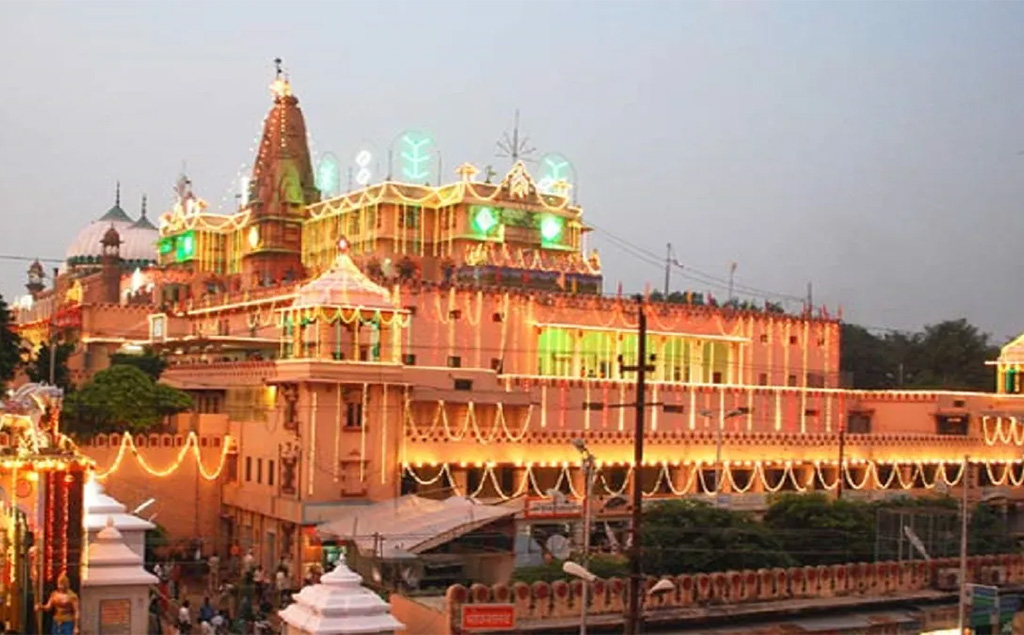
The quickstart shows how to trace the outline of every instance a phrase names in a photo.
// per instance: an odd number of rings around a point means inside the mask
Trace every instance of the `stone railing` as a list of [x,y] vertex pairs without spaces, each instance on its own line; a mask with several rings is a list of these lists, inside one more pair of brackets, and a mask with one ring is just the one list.
[[[838,597],[892,599],[933,590],[957,592],[959,559],[942,559],[929,561],[865,563],[689,574],[665,577],[675,586],[672,591],[647,598],[644,611],[655,612],[661,609],[693,609],[710,606],[737,605],[737,612],[745,605],[752,609],[757,605],[788,600],[826,600]],[[514,604],[517,622],[579,617],[583,582],[579,580],[548,582],[464,586],[455,584],[446,591],[447,616],[457,621],[463,604],[503,603]],[[973,557],[968,560],[968,581],[992,585],[1024,583],[1024,554]],[[589,613],[594,616],[623,614],[627,607],[628,580],[623,578],[598,579],[589,586]],[[646,589],[650,590],[659,579],[650,577],[646,581]]]

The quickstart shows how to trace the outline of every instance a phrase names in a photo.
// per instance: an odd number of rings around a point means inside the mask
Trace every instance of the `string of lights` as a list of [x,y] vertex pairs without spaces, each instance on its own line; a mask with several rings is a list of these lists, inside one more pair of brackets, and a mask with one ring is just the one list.
[[[748,493],[758,482],[765,493],[778,493],[787,488],[799,493],[817,489],[834,492],[843,477],[846,487],[858,491],[869,487],[874,490],[952,488],[961,482],[965,469],[961,458],[935,461],[888,461],[859,459],[843,461],[839,476],[839,460],[796,463],[789,461],[725,461],[720,464],[689,461],[672,461],[671,467],[690,467],[683,485],[677,485],[667,461],[644,466],[658,469],[653,486],[643,488],[643,496],[650,497],[664,495],[686,496],[691,494]],[[565,486],[570,496],[580,501],[584,497],[573,482],[570,463],[519,463],[515,467],[522,470],[521,482],[509,492],[504,491],[497,473],[499,467],[495,462],[475,463],[434,462],[428,467],[421,463],[405,463],[402,470],[420,486],[429,486],[445,480],[457,495],[476,498],[484,494],[489,483],[494,495],[505,501],[525,494],[548,499]],[[1024,482],[1024,459],[996,461],[972,461],[972,465],[984,468],[992,486],[1010,485],[1019,488]],[[622,467],[620,487],[610,485],[602,463],[598,461],[595,483],[600,482],[603,496],[623,496],[629,487],[636,468],[627,464]],[[469,491],[459,486],[453,467],[465,469],[470,466],[482,470],[475,490]],[[543,488],[539,485],[535,469],[560,468],[553,487]],[[707,473],[717,469],[722,471],[722,480],[708,484]],[[423,476],[418,470],[438,470],[431,476]],[[797,472],[800,467],[807,468],[803,478]],[[732,490],[724,487],[727,482]]]

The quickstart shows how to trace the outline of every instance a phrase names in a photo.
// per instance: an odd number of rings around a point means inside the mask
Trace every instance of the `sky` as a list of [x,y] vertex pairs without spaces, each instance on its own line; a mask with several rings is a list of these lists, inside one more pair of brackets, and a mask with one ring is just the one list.
[[272,58],[282,57],[303,110],[315,154],[333,153],[346,170],[360,148],[373,148],[380,157],[404,129],[427,130],[436,141],[447,176],[464,160],[504,173],[509,160],[495,156],[497,139],[512,127],[515,109],[537,157],[556,151],[572,160],[576,195],[595,231],[587,239],[602,254],[606,292],[662,287],[666,242],[683,268],[673,268],[672,289],[709,292],[722,299],[732,261],[737,287],[802,298],[811,282],[815,305],[842,306],[845,320],[876,327],[908,329],[964,316],[1001,342],[1024,329],[1024,298],[1016,247],[1024,233],[1024,2],[683,2],[659,1],[239,2],[0,2],[0,69],[0,294],[22,295],[27,263],[9,257],[62,258],[76,231],[108,210],[120,180],[123,208],[137,216],[141,195],[148,193],[151,219],[167,208],[184,165],[198,195],[229,212],[271,101]]

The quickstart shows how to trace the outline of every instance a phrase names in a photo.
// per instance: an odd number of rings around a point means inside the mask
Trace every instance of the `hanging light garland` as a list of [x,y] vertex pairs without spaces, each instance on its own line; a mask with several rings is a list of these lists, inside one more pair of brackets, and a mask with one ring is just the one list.
[[221,447],[221,451],[216,468],[209,472],[203,464],[201,456],[198,437],[194,432],[190,432],[177,454],[168,467],[164,469],[156,469],[148,463],[139,451],[131,434],[124,434],[119,445],[117,454],[113,462],[108,468],[95,471],[95,478],[103,479],[115,473],[121,466],[126,456],[130,451],[137,463],[148,475],[162,478],[174,474],[183,464],[187,455],[191,452],[193,456],[200,475],[204,480],[211,481],[217,479],[221,473],[225,465],[233,443],[232,437],[225,436]]
[[[473,465],[484,470],[479,484],[473,492],[463,492],[455,483],[453,465],[465,468],[468,463],[432,463],[429,468],[439,470],[432,478],[423,478],[417,470],[426,467],[421,463],[405,463],[402,471],[422,486],[434,485],[443,477],[447,477],[455,495],[479,496],[488,482],[503,501],[528,493],[533,496],[550,499],[549,491],[560,491],[564,481],[574,499],[582,499],[584,494],[575,487],[568,463],[550,465],[543,463],[514,466],[524,471],[519,484],[507,493],[500,485],[494,462]],[[890,490],[895,482],[901,490],[912,490],[918,482],[924,490],[933,490],[941,484],[951,488],[962,482],[965,468],[960,460],[936,461],[889,462],[864,460],[844,462],[840,469],[848,487],[857,491],[872,487],[877,490]],[[794,491],[802,493],[812,489],[816,479],[826,491],[836,490],[840,481],[838,461],[820,462],[805,465],[812,470],[808,478],[802,483],[792,462],[744,461],[722,463],[722,483],[730,483],[731,493],[746,494],[759,482],[766,493],[779,493],[790,483]],[[683,487],[675,487],[668,461],[656,465],[658,472],[653,487],[643,490],[644,496],[650,497],[666,490],[679,497],[695,493],[707,495],[722,493],[715,485],[708,486],[704,472],[714,469],[714,465],[706,462],[685,462],[689,470]],[[1016,488],[1024,484],[1024,460],[1011,461],[978,461],[971,464],[984,467],[991,483],[996,486],[1009,483]],[[621,487],[615,488],[610,485],[603,465],[598,464],[595,482],[603,489],[602,496],[621,496],[627,491],[635,470],[628,465]],[[559,469],[554,485],[548,489],[540,487],[536,470],[551,467]],[[741,488],[735,472],[747,472],[746,484]],[[889,477],[883,481],[879,469],[890,468]],[[999,479],[992,471],[995,466],[1002,466],[1003,470]],[[947,464],[959,466],[954,475],[949,474]],[[910,479],[902,476],[903,467],[911,470]],[[836,471],[830,480],[826,478],[825,469]],[[936,466],[929,480],[927,467]],[[863,474],[857,475],[853,470],[863,467]],[[777,477],[769,476],[769,472],[780,472]]]

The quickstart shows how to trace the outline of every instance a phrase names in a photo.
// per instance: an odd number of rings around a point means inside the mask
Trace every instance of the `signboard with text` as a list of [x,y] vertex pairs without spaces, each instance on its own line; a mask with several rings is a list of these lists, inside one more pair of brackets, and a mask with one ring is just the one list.
[[516,628],[515,606],[511,604],[463,604],[462,609],[461,629],[466,632],[479,632],[512,631]]
[[531,498],[533,499],[527,499],[524,510],[525,517],[529,519],[535,519],[544,518],[548,519],[565,518],[580,518],[583,510],[582,502],[577,500],[572,500],[560,501],[553,499]]
[[131,603],[129,599],[114,599],[110,600],[101,600],[99,608],[99,632],[105,635],[131,635]]

